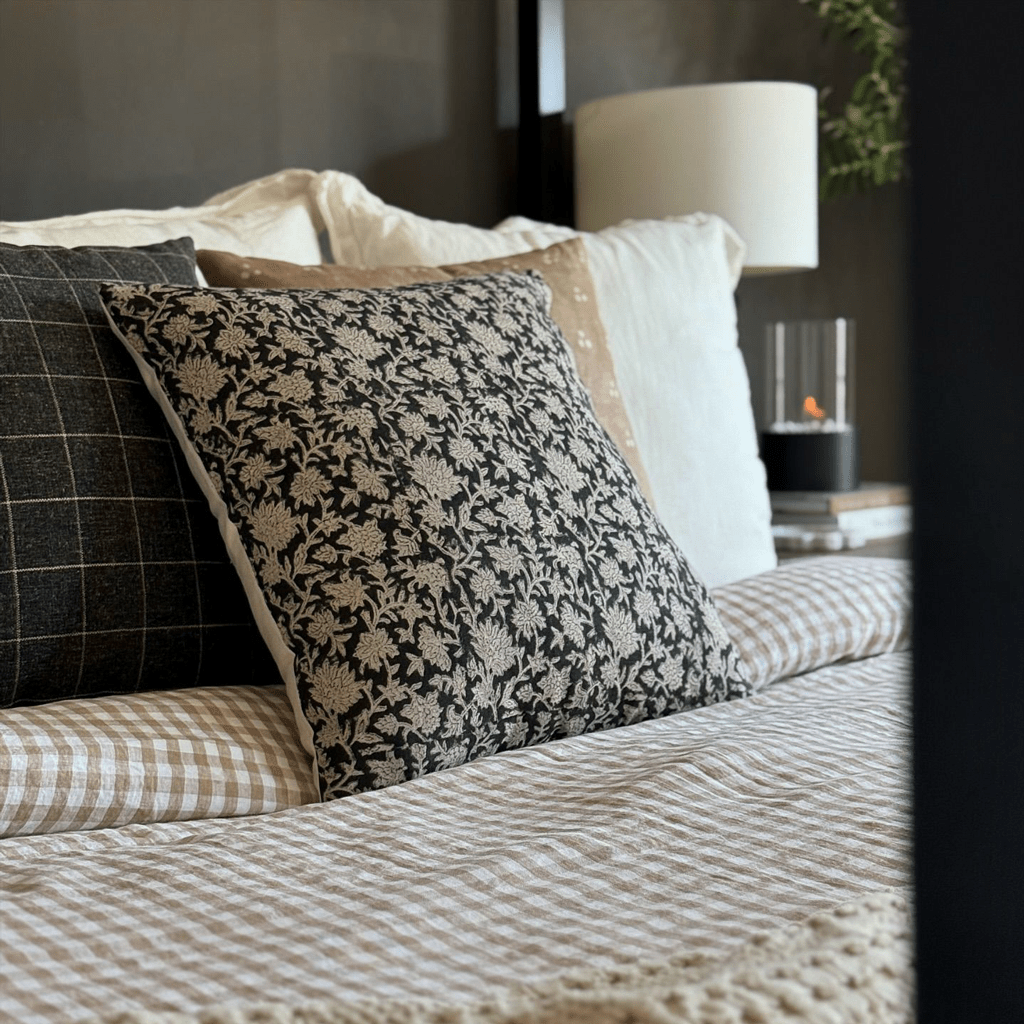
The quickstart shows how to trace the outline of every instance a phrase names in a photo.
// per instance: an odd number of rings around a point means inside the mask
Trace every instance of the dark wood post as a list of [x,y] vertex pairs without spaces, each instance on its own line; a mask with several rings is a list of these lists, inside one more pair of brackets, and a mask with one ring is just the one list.
[[517,173],[517,213],[551,223],[571,224],[573,215],[571,132],[564,119],[565,85],[564,14],[563,0],[518,0],[518,86],[519,108]]

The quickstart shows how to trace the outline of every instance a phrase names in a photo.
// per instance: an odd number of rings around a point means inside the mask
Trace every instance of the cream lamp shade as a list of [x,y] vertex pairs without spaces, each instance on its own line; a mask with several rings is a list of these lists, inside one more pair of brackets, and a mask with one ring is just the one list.
[[815,268],[818,264],[817,95],[813,86],[787,82],[738,82],[657,89],[605,98],[580,106],[575,117],[576,227],[590,232],[628,219],[652,219],[697,212],[720,214],[737,231],[747,246],[744,274],[767,274]]

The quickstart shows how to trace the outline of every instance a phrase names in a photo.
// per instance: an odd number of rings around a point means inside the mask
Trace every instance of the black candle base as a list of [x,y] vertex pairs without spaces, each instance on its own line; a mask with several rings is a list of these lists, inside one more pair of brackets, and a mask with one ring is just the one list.
[[761,456],[766,468],[769,491],[851,491],[859,486],[859,445],[857,429],[852,428],[844,431],[804,433],[787,433],[763,432],[761,436]]

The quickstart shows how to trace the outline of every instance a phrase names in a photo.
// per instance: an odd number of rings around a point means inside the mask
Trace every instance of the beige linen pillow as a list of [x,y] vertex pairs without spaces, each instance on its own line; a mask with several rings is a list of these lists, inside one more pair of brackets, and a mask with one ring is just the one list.
[[379,288],[439,281],[498,272],[536,270],[542,274],[552,291],[551,315],[569,341],[580,377],[590,396],[598,419],[629,465],[646,497],[651,500],[650,486],[633,436],[631,424],[622,402],[604,327],[598,314],[585,248],[580,240],[574,239],[544,249],[492,260],[437,267],[416,266],[363,269],[334,265],[301,266],[286,262],[240,257],[224,252],[201,250],[197,255],[198,264],[211,287],[296,288]]

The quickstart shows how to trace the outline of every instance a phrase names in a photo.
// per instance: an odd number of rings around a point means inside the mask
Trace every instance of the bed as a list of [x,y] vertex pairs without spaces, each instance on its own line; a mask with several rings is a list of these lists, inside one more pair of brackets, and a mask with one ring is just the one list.
[[[17,1021],[392,1021],[906,1021],[914,1017],[910,932],[909,577],[900,560],[828,556],[776,565],[732,298],[743,246],[725,223],[704,215],[620,226],[591,236],[518,219],[489,230],[432,222],[385,205],[347,174],[291,170],[245,185],[189,210],[121,211],[2,227],[3,297],[4,635],[0,753],[3,1015]],[[37,409],[48,401],[61,423],[47,427]]]

